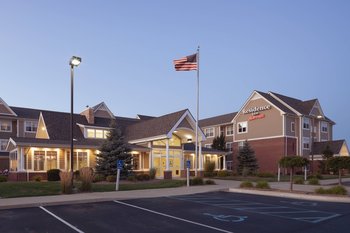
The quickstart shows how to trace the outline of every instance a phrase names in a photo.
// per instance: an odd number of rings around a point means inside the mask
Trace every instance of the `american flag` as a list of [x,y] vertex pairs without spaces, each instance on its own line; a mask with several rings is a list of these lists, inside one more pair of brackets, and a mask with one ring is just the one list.
[[197,54],[193,54],[176,60],[174,60],[175,70],[178,71],[186,71],[197,70]]

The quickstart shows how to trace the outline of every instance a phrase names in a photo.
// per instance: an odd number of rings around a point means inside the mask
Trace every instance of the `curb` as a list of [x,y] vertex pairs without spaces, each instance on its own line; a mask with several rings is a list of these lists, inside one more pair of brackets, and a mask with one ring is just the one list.
[[294,193],[282,192],[278,192],[271,190],[261,191],[263,190],[252,190],[236,188],[229,188],[229,192],[245,194],[260,195],[265,196],[269,196],[286,198],[290,198],[306,200],[321,201],[327,202],[346,203],[350,203],[350,197],[338,196],[324,196],[312,194],[302,194]]

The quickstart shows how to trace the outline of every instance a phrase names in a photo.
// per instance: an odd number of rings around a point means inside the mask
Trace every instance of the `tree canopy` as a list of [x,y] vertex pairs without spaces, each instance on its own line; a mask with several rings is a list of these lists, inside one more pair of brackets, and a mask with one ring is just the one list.
[[224,135],[222,133],[220,136],[216,136],[213,140],[212,144],[212,148],[223,151],[227,150],[226,149],[226,140]]

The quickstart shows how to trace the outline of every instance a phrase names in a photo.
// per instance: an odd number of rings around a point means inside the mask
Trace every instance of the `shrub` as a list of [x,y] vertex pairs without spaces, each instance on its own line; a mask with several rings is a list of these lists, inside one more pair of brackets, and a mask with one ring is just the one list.
[[342,195],[347,195],[347,190],[342,186],[337,186],[330,188],[326,189],[322,188],[322,187],[315,190],[316,193],[319,194],[325,194]]
[[133,174],[132,176],[128,176],[127,179],[127,181],[130,181],[135,182],[137,180],[135,176]]
[[150,175],[145,173],[141,174],[138,174],[136,177],[137,180],[140,181],[146,181],[150,180]]
[[69,194],[73,192],[72,182],[72,172],[65,172],[61,171],[59,175],[60,177],[61,189],[62,193],[67,194]]
[[204,177],[214,177],[214,173],[212,172],[204,172]]
[[229,172],[226,170],[221,170],[217,172],[217,176],[220,177],[224,177],[229,176]]
[[312,175],[308,176],[308,180],[309,179],[315,178],[319,180],[324,178],[323,177],[321,174],[317,173],[316,175]]
[[299,177],[298,177],[294,179],[294,184],[304,184],[304,182],[303,178]]
[[156,168],[151,168],[149,172],[150,179],[155,179],[156,175]]
[[213,173],[215,168],[215,162],[207,162],[206,164],[205,162],[204,171],[207,172]]
[[261,172],[257,174],[258,177],[265,178],[272,178],[276,176],[272,173],[266,172]]
[[253,183],[250,181],[242,181],[240,185],[240,188],[253,188]]
[[106,181],[109,182],[116,182],[116,176],[114,175],[109,175],[106,177]]
[[7,176],[1,175],[0,176],[0,182],[7,182],[8,179]]
[[79,170],[75,170],[77,171],[74,171],[74,178],[75,180],[79,180],[80,179],[80,175]]
[[47,171],[47,180],[50,181],[59,181],[60,179],[60,175],[59,177],[60,171],[59,169],[51,169]]
[[211,180],[209,179],[205,181],[205,184],[208,185],[215,185],[216,184],[214,180]]
[[270,186],[267,181],[258,181],[255,186],[256,188],[261,189],[270,189]]
[[105,176],[101,174],[95,174],[93,180],[93,182],[98,182],[105,181]]
[[92,183],[94,176],[93,177],[93,172],[92,168],[88,167],[83,167],[85,168],[81,168],[79,172],[80,176],[81,184],[80,190],[84,192],[84,191],[86,192],[91,191],[92,187]]
[[41,182],[42,178],[40,175],[36,175],[35,177],[34,175],[32,179],[37,182]]
[[312,178],[308,180],[308,184],[311,185],[319,185],[319,180],[316,178]]
[[194,185],[192,186],[199,185],[203,185],[204,184],[203,179],[204,178],[199,177],[195,177],[192,179],[190,179],[190,185]]

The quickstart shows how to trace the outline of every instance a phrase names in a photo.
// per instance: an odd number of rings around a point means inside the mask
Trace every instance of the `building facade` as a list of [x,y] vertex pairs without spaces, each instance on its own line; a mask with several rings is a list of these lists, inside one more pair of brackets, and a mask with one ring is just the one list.
[[[136,173],[148,172],[152,168],[156,168],[156,177],[169,179],[173,177],[186,176],[186,161],[191,160],[191,173],[202,172],[205,162],[202,157],[210,157],[216,164],[216,168],[220,169],[218,160],[222,152],[207,148],[201,148],[202,142],[205,138],[203,132],[199,130],[199,152],[197,160],[194,154],[195,122],[191,114],[187,109],[158,117],[139,115],[135,118],[116,117],[103,102],[93,107],[89,107],[79,114],[74,114],[73,118],[74,131],[73,129],[74,141],[73,166],[75,170],[85,167],[95,167],[98,150],[107,136],[110,129],[111,122],[115,121],[117,126],[122,130],[126,141],[131,149],[133,167]],[[53,169],[70,170],[70,113],[24,108],[10,107],[1,99],[0,117],[1,129],[0,134],[2,159],[1,163],[4,168],[10,168],[9,180],[30,180],[35,176],[39,175],[46,179],[46,170]]]

